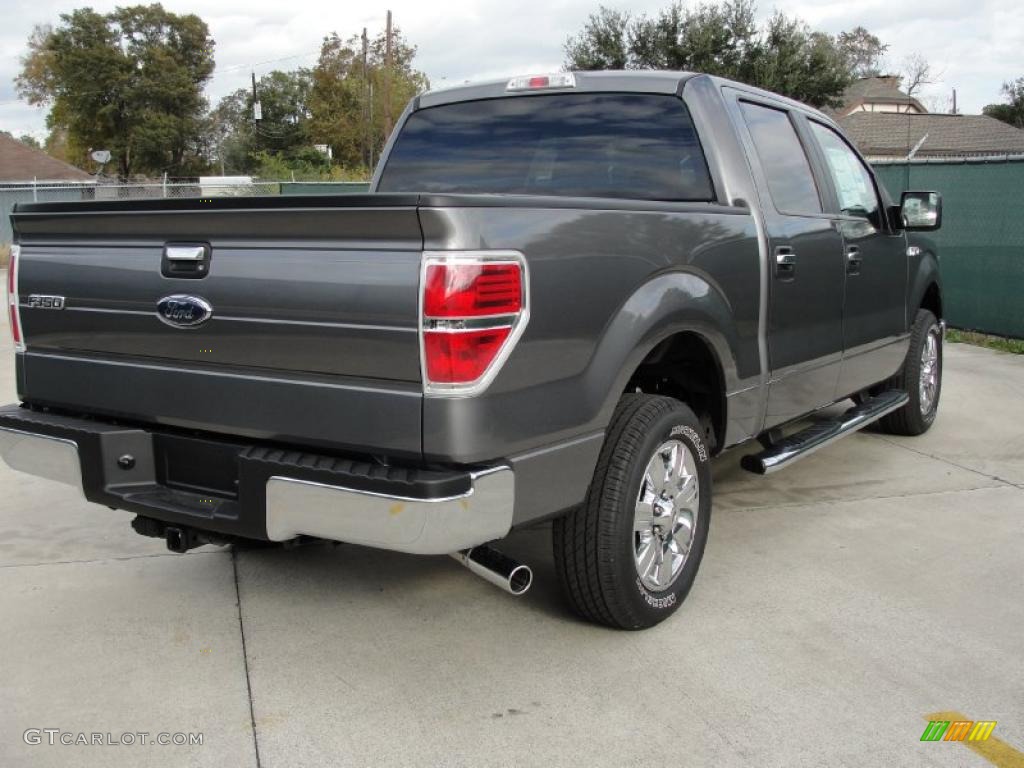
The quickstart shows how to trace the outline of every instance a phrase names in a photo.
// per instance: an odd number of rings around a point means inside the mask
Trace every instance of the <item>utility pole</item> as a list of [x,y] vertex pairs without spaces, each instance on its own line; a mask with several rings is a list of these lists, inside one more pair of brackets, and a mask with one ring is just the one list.
[[253,104],[253,127],[254,149],[258,149],[259,140],[258,127],[258,122],[262,120],[261,105],[258,99],[256,80],[254,71],[252,71],[251,76]]
[[385,69],[383,85],[383,95],[384,105],[383,114],[385,139],[390,136],[393,126],[391,100],[391,84],[393,61],[393,36],[392,13],[389,9],[386,18],[386,46]]
[[362,33],[362,57],[363,73],[365,88],[365,96],[363,106],[364,145],[363,158],[364,163],[369,167],[368,157],[371,138],[371,131],[369,123],[369,100],[372,96],[368,70],[368,39],[367,30],[364,26]]

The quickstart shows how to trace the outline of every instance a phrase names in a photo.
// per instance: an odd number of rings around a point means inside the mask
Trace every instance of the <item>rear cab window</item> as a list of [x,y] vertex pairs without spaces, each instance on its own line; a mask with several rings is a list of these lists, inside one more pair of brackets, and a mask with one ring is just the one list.
[[710,202],[716,198],[706,160],[689,113],[679,97],[660,94],[607,93],[562,93],[537,96],[508,97],[447,104],[419,110],[408,117],[392,148],[376,189],[381,192],[399,192],[543,195],[637,199],[641,200]]

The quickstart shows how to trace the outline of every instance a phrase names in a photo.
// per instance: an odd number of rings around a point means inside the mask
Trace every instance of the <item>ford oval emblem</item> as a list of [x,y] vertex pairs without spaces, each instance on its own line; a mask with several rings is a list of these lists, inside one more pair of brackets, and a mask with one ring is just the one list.
[[164,322],[175,327],[186,328],[195,328],[206,322],[213,315],[213,308],[207,301],[199,297],[188,295],[172,295],[160,299],[157,304],[157,315]]

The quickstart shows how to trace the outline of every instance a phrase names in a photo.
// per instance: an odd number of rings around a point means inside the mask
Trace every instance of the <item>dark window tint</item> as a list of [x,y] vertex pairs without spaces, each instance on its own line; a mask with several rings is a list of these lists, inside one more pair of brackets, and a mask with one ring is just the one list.
[[872,177],[858,156],[834,130],[811,120],[812,132],[820,145],[837,192],[841,213],[873,219],[878,215],[880,206]]
[[505,98],[449,104],[425,109],[412,114],[400,132],[377,188],[383,192],[496,193],[608,197],[656,200],[711,201],[713,193],[707,166],[688,112],[680,99],[667,95],[579,93]]
[[792,214],[810,214],[823,212],[815,181],[806,155],[787,112],[746,102],[741,102],[741,109],[753,140],[760,163],[766,175],[771,196],[776,208],[781,212]]

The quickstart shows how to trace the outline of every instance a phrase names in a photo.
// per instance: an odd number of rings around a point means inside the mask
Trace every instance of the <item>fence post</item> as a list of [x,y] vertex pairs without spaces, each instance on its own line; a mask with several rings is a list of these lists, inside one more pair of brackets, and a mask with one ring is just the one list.
[[38,202],[37,191],[37,177],[33,176],[33,202]]
[[167,197],[167,172],[165,171],[163,175],[162,188],[162,197],[165,198]]

